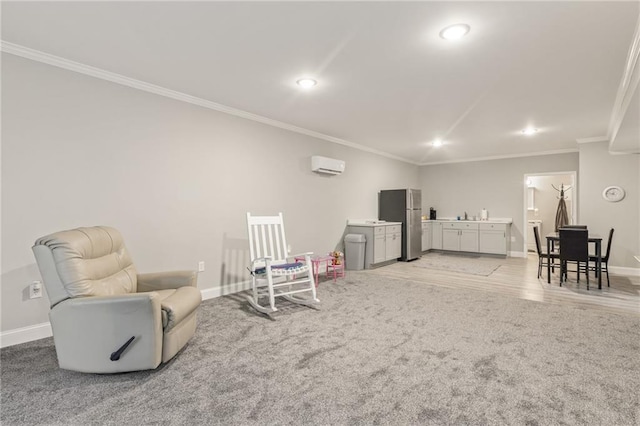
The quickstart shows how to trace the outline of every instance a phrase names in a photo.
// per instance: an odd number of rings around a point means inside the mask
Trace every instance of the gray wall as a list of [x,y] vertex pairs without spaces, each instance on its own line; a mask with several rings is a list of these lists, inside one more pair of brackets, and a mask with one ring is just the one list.
[[525,252],[523,234],[527,232],[524,223],[524,202],[525,174],[543,174],[547,172],[578,171],[578,153],[563,154],[470,162],[422,166],[419,175],[424,210],[428,211],[429,207],[434,207],[439,217],[453,217],[467,213],[472,216],[478,214],[484,207],[489,211],[489,217],[509,217],[514,219],[510,235],[516,239],[511,244],[511,251]]
[[[199,276],[199,288],[224,287],[248,279],[245,213],[266,214],[284,212],[288,239],[294,251],[328,252],[341,243],[347,218],[364,218],[377,216],[377,193],[381,188],[417,187],[419,167],[250,121],[9,55],[2,55],[2,265],[1,302],[3,331],[48,321],[48,299],[28,299],[28,285],[40,278],[30,247],[38,237],[63,229],[100,224],[115,226],[122,232],[139,272],[197,268],[197,261],[205,260],[207,269]],[[310,156],[319,155],[346,160],[346,172],[340,176],[321,176],[310,172]]]
[[[612,225],[616,228],[611,265],[638,268],[632,255],[640,253],[640,156],[610,156],[605,143],[580,145],[580,153],[426,166],[416,166],[110,83],[9,55],[2,54],[2,218],[1,331],[47,322],[48,299],[28,299],[28,284],[40,278],[30,248],[36,238],[63,229],[104,223],[121,229],[140,272],[195,268],[199,260],[206,261],[207,270],[199,275],[199,288],[222,287],[232,291],[235,283],[246,280],[247,246],[244,215],[247,210],[261,215],[284,211],[288,236],[294,251],[311,250],[320,254],[338,247],[348,218],[376,217],[378,189],[416,187],[423,189],[423,208],[436,207],[440,216],[474,215],[486,207],[491,217],[513,217],[513,251],[524,251],[524,174],[579,170],[578,221],[604,235]],[[322,155],[346,160],[347,170],[343,175],[330,178],[310,172],[310,155]],[[621,203],[607,203],[600,197],[603,187],[616,184],[626,189],[627,197]]]
[[[589,229],[605,237],[602,245],[605,251],[606,238],[611,227],[615,229],[609,265],[616,266],[638,268],[638,263],[633,256],[640,254],[640,155],[609,155],[606,141],[600,143],[580,144],[579,207],[579,221],[588,225]],[[625,190],[626,196],[622,201],[614,203],[605,201],[601,195],[605,187],[614,185],[620,186]]]

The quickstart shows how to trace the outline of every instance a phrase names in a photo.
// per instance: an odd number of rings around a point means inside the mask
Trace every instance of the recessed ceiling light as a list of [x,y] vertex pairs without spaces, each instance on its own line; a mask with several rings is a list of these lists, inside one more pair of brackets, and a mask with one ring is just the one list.
[[308,89],[317,85],[317,81],[313,79],[305,78],[303,79],[298,79],[296,83],[301,87],[305,89]]
[[538,132],[538,129],[530,127],[529,127],[522,130],[521,133],[525,135],[532,135]]
[[440,37],[447,40],[456,40],[460,39],[466,35],[470,30],[470,26],[466,24],[454,24],[443,29],[440,33]]
[[433,141],[432,144],[433,147],[439,147],[443,145],[443,141],[439,139],[437,139]]

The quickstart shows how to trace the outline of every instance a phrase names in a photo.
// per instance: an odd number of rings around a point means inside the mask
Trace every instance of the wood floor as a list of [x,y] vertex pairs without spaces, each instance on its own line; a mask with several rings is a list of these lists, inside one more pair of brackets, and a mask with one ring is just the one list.
[[399,262],[386,266],[364,271],[368,273],[401,279],[421,282],[444,287],[469,289],[496,293],[517,298],[564,305],[570,305],[630,315],[640,316],[640,277],[633,277],[610,274],[610,287],[607,287],[606,276],[603,277],[602,290],[598,290],[597,281],[592,272],[590,279],[590,290],[586,290],[586,281],[583,274],[579,283],[576,279],[576,273],[570,273],[568,282],[560,288],[558,270],[551,276],[551,284],[547,284],[545,267],[541,279],[537,279],[537,255],[531,254],[526,258],[511,258],[499,259],[500,267],[488,276],[484,276],[416,267],[410,262]]

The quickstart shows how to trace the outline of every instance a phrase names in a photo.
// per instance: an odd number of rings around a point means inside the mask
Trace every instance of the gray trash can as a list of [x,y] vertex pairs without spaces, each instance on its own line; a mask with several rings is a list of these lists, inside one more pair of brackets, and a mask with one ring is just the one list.
[[365,235],[359,234],[347,234],[344,239],[345,245],[345,268],[348,270],[360,270],[364,269],[365,255],[365,248],[366,240]]

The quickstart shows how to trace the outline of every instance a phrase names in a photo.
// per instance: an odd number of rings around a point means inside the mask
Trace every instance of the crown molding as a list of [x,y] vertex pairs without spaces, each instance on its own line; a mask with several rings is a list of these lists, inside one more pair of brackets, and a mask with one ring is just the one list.
[[613,144],[628,108],[631,101],[640,81],[640,19],[639,17],[629,50],[623,74],[616,97],[608,129],[609,151],[613,151]]
[[6,41],[0,40],[0,50],[6,53],[43,63],[111,82],[158,95],[210,109],[286,130],[367,152],[392,159],[415,165],[419,164],[401,157],[356,143],[310,130],[224,105],[152,84],[109,71],[70,60]]
[[627,155],[640,155],[640,152],[634,149],[630,149],[632,150],[625,150],[613,151],[609,151],[608,153],[613,156],[622,155],[626,156]]
[[[568,149],[518,154],[513,154],[444,161],[428,162],[419,162],[413,161],[350,141],[338,138],[241,110],[149,83],[109,71],[70,60],[3,40],[0,40],[0,50],[6,53],[111,82],[150,93],[217,111],[308,136],[406,163],[421,166],[461,163],[558,154],[578,152],[578,149]],[[597,142],[610,139],[603,137],[579,139],[578,143]],[[635,42],[636,50],[640,52],[640,40],[636,37]],[[636,32],[636,36],[640,33]]]
[[584,138],[576,139],[577,144],[584,144],[591,143],[604,142],[609,141],[608,137],[604,136],[600,136],[596,137]]
[[562,149],[558,150],[546,151],[503,155],[482,157],[465,159],[441,161],[424,163],[418,164],[421,166],[437,165],[483,161],[497,160],[528,157],[541,156],[562,154],[571,153],[577,153],[579,149]]

